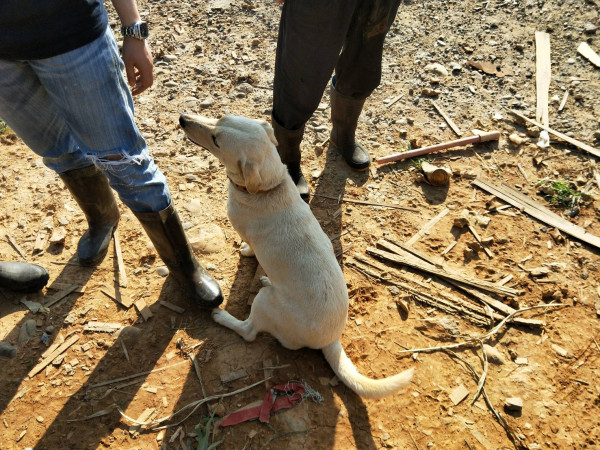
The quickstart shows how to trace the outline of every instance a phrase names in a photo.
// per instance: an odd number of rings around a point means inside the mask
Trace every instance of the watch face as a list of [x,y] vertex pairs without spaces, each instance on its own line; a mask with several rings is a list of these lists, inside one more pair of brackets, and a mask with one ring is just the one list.
[[140,36],[143,38],[147,38],[149,34],[148,29],[147,23],[145,22],[140,22],[139,25]]

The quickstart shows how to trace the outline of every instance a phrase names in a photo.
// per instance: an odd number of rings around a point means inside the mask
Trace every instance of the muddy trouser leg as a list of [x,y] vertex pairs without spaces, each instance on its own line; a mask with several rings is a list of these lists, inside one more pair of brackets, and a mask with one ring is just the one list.
[[337,62],[330,92],[332,129],[330,138],[332,143],[341,153],[349,166],[358,170],[366,170],[370,164],[369,154],[355,139],[355,133],[365,100],[380,83],[383,46],[385,37],[395,17],[399,4],[399,0],[374,0],[363,2],[357,7],[340,56]]
[[[46,165],[60,174],[62,178],[95,166],[108,181],[123,202],[136,214],[155,214],[156,218],[144,216],[143,224],[161,257],[172,273],[200,306],[208,307],[217,306],[222,300],[222,295],[215,280],[200,268],[191,250],[172,204],[166,179],[149,154],[147,146],[134,121],[133,100],[123,75],[123,65],[112,31],[108,27],[105,34],[91,43],[73,51],[47,59],[23,62],[0,61],[0,116],[24,141],[29,147],[42,157]],[[169,246],[179,246],[176,260]]]

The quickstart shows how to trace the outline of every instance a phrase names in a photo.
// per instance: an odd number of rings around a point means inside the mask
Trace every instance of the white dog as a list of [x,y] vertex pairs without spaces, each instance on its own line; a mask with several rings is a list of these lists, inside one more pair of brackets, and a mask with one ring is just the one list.
[[393,393],[408,384],[414,374],[412,369],[385,379],[374,380],[361,375],[342,349],[340,338],[347,320],[348,296],[343,273],[334,255],[333,246],[307,205],[301,198],[276,150],[276,139],[268,122],[233,116],[226,116],[218,120],[194,115],[181,115],[180,123],[189,139],[208,150],[224,164],[229,181],[228,215],[232,224],[243,240],[241,255],[255,256],[267,275],[262,281],[263,286],[255,297],[248,320],[240,321],[223,309],[213,309],[212,316],[216,322],[235,331],[248,341],[253,341],[259,332],[269,332],[285,347],[293,350],[305,347],[321,349],[336,375],[355,392],[363,397],[378,398]]

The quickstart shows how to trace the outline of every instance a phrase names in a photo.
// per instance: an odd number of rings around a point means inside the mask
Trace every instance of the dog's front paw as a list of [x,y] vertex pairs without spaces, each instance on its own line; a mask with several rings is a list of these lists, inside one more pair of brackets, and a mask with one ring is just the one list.
[[216,323],[223,324],[224,321],[227,314],[227,312],[223,310],[218,308],[214,308],[211,314],[212,318]]
[[268,277],[266,275],[260,277],[260,282],[263,287],[269,286],[273,286],[272,285]]
[[256,256],[252,248],[248,243],[244,242],[243,241],[241,247],[240,251],[241,255],[248,257]]

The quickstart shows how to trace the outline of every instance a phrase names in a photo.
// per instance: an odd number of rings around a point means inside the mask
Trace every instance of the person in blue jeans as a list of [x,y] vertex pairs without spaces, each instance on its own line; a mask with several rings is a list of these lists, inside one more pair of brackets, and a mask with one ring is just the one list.
[[124,36],[121,59],[102,0],[1,0],[0,5],[0,117],[34,152],[43,157],[44,164],[58,174],[86,216],[89,228],[79,241],[77,251],[80,263],[84,265],[95,265],[103,259],[119,220],[119,213],[112,189],[116,191],[124,204],[131,209],[142,225],[170,272],[198,306],[213,309],[224,299],[219,285],[201,266],[194,256],[172,201],[165,176],[156,166],[134,121],[133,95],[141,93],[153,84],[153,60],[145,39],[148,34],[147,24],[141,20],[135,0],[112,0],[122,24],[121,32]]
[[304,135],[305,124],[317,108],[332,74],[330,95],[332,127],[330,141],[351,168],[360,171],[368,169],[370,162],[369,154],[355,139],[355,133],[360,115],[366,100],[380,83],[382,56],[385,38],[396,16],[401,0],[276,0],[283,5],[280,21],[275,64],[272,122],[280,156],[303,198],[309,198],[309,188],[301,170],[301,157],[300,144]]

